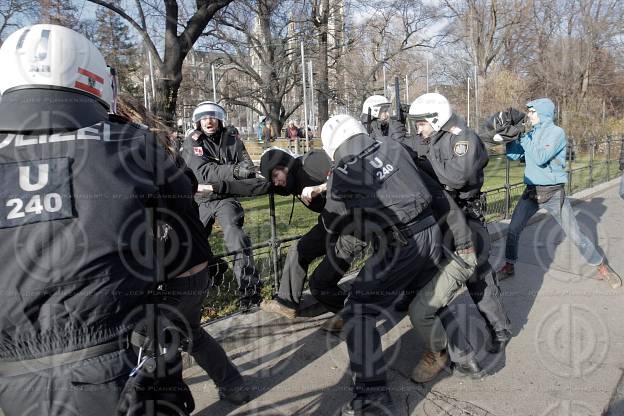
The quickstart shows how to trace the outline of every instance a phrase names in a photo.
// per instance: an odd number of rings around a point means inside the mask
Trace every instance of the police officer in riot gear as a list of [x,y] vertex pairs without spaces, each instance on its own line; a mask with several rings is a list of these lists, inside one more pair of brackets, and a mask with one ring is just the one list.
[[396,140],[401,140],[406,133],[404,125],[399,121],[391,118],[390,113],[391,102],[383,96],[379,95],[374,95],[367,98],[364,102],[362,108],[361,121],[367,129],[371,138],[382,141],[385,136]]
[[[187,135],[183,147],[182,154],[188,166],[192,169],[200,184],[208,184],[222,181],[243,180],[255,177],[254,165],[236,129],[232,127],[224,127],[225,111],[221,106],[211,101],[206,101],[199,104],[193,113],[194,130]],[[244,212],[240,203],[234,198],[212,193],[198,194],[200,218],[209,234],[214,223],[218,221],[223,230],[226,247],[235,253],[234,258],[233,271],[239,285],[240,307],[244,311],[261,302],[261,284],[251,249],[251,241],[243,230]]]
[[335,162],[327,187],[327,202],[322,217],[326,230],[339,239],[343,235],[353,235],[376,246],[375,255],[368,259],[351,286],[343,311],[351,369],[354,379],[354,398],[342,408],[342,415],[375,415],[396,414],[388,391],[380,337],[376,327],[376,321],[379,315],[412,280],[435,274],[440,257],[441,234],[430,208],[431,198],[408,152],[397,141],[389,140],[381,143],[370,138],[359,121],[347,115],[339,115],[329,119],[323,127],[321,135],[324,149]]
[[[184,224],[186,212],[193,212],[190,198],[174,198],[187,180],[167,156],[149,131],[108,114],[114,102],[111,74],[98,50],[83,36],[69,29],[54,25],[35,25],[20,29],[7,38],[0,49],[1,68],[0,85],[0,173],[2,180],[0,222],[0,258],[3,268],[0,297],[0,407],[7,416],[31,414],[108,416],[116,413],[120,393],[138,359],[130,345],[129,334],[141,316],[150,291],[156,288],[154,278],[159,262],[141,250],[154,240],[146,230],[155,228],[151,212],[175,211]],[[190,414],[193,405],[189,390],[182,384],[180,360],[172,364],[177,370],[164,367],[158,377],[143,380],[142,389],[157,382],[163,390],[173,389],[179,394],[151,398],[167,402],[181,414]],[[175,256],[176,268],[183,272],[207,260],[206,246],[196,246],[184,257]],[[141,395],[126,388],[123,399],[139,399]],[[128,408],[135,408],[137,403],[123,401]]]
[[462,118],[452,111],[447,99],[438,93],[427,93],[417,98],[410,107],[408,122],[412,136],[406,140],[406,144],[411,147],[415,154],[417,164],[439,182],[465,212],[472,232],[473,242],[477,250],[478,263],[476,272],[466,283],[469,292],[485,321],[492,335],[489,351],[493,353],[499,353],[511,337],[510,324],[503,307],[499,289],[494,279],[494,274],[488,259],[490,250],[490,240],[485,223],[484,199],[481,190],[484,179],[484,169],[488,161],[488,155],[483,144]]

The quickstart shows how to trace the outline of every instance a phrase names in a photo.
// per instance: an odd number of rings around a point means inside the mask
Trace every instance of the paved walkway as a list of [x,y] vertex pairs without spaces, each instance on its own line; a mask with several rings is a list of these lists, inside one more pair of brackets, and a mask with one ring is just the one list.
[[[593,270],[584,264],[578,251],[563,235],[552,219],[547,218],[529,226],[521,237],[520,258],[515,277],[501,284],[505,305],[513,324],[514,337],[504,354],[493,356],[485,352],[486,331],[469,297],[464,293],[453,302],[454,311],[465,310],[467,318],[461,325],[479,352],[478,357],[490,375],[482,380],[464,379],[445,373],[427,385],[416,385],[409,380],[409,374],[422,352],[407,317],[392,313],[380,320],[386,359],[389,364],[389,384],[400,415],[429,416],[448,415],[495,416],[557,416],[624,415],[624,384],[622,380],[624,364],[624,289],[612,290],[605,284],[593,279]],[[261,312],[238,316],[211,325],[207,328],[219,338],[254,390],[254,401],[237,408],[219,400],[213,383],[198,366],[186,369],[185,376],[193,391],[197,406],[194,414],[205,416],[236,415],[337,415],[343,403],[350,398],[350,380],[346,347],[343,338],[325,333],[318,327],[329,315],[286,321]],[[617,189],[613,180],[587,200],[574,206],[583,231],[598,239],[600,248],[606,253],[614,269],[624,276],[624,202],[617,196]],[[497,267],[502,261],[504,238],[495,242],[491,260]]]

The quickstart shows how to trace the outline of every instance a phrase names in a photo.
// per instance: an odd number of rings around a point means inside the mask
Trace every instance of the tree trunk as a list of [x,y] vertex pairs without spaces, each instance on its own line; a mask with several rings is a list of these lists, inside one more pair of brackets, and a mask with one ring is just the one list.
[[328,30],[329,8],[329,0],[321,0],[321,4],[318,16],[317,24],[319,48],[319,52],[318,59],[319,59],[317,80],[318,120],[317,125],[320,129],[329,117],[329,100],[328,59]]

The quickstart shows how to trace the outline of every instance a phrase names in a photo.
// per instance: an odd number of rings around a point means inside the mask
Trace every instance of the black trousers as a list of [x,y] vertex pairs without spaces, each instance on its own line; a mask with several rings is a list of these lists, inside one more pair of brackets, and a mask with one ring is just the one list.
[[202,271],[191,276],[174,278],[162,285],[162,303],[170,307],[163,307],[164,316],[182,331],[190,340],[188,352],[202,369],[208,374],[218,387],[231,387],[241,384],[243,380],[238,370],[228,357],[224,350],[219,344],[200,324],[203,301],[207,295],[210,283],[210,277],[207,268]]
[[233,272],[238,284],[241,299],[248,299],[256,297],[260,294],[261,284],[252,253],[250,239],[243,230],[244,220],[244,210],[238,201],[233,198],[226,198],[226,199],[204,202],[199,205],[199,212],[201,220],[209,235],[215,221],[218,221],[223,230],[225,243],[228,251],[238,251],[234,256],[233,267]]
[[377,245],[374,255],[369,258],[358,274],[350,289],[343,312],[348,349],[351,369],[354,379],[354,392],[359,393],[366,393],[386,388],[386,365],[383,354],[380,335],[376,327],[376,320],[414,280],[426,276],[433,276],[438,267],[441,257],[441,232],[436,224],[410,237],[405,246],[391,245]]
[[28,416],[32,415],[59,416],[107,416],[116,415],[116,409],[121,392],[128,378],[130,371],[136,364],[137,357],[132,350],[121,350],[74,363],[17,376],[0,378],[0,407],[6,416]]
[[486,227],[479,220],[469,217],[468,224],[472,233],[472,240],[477,252],[478,260],[476,271],[466,284],[469,293],[490,331],[497,332],[506,330],[510,331],[510,322],[503,307],[500,290],[494,277],[494,272],[489,261],[489,256],[491,248],[491,240]]
[[[343,304],[346,294],[338,287],[338,283],[348,269],[356,253],[365,247],[365,243],[361,242],[353,237],[344,237],[338,247],[333,243],[329,241],[329,236],[319,217],[318,221],[305,235],[289,248],[281,277],[278,294],[278,302],[292,308],[297,308],[300,302],[309,266],[315,259],[325,256],[310,278],[310,288],[314,297],[327,296],[331,299],[341,299],[338,310],[342,309]],[[333,312],[337,308],[330,308]]]

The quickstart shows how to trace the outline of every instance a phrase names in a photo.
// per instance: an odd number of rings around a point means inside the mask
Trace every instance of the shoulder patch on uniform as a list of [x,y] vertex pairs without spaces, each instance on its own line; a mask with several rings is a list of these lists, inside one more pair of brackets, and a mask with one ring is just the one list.
[[200,145],[200,147],[193,147],[193,151],[195,155],[199,156],[203,156],[203,149]]
[[191,136],[194,141],[197,141],[199,138],[201,134],[200,132],[196,131],[191,135],[193,136]]
[[458,156],[462,156],[465,155],[468,151],[469,146],[469,142],[467,141],[459,141],[457,142],[456,142],[453,149],[454,153]]
[[462,131],[462,129],[456,126],[452,127],[448,130],[454,135],[459,135]]

